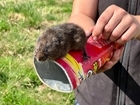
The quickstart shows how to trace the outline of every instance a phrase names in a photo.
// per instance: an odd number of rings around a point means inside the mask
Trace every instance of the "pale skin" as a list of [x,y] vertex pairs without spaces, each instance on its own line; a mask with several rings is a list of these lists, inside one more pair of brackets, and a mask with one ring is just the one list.
[[123,46],[125,43],[132,39],[136,39],[140,40],[140,15],[131,15],[123,9],[115,5],[112,5],[107,8],[101,15],[97,20],[96,23],[95,23],[98,0],[74,0],[73,5],[72,12],[70,17],[69,22],[75,23],[79,25],[84,29],[87,34],[92,33],[93,39],[96,40],[101,34],[103,38],[111,41],[117,43],[122,46],[114,52],[114,54],[111,60],[106,63],[98,72],[99,73],[107,70],[111,68],[112,68],[113,65],[116,64],[122,55],[124,47]]

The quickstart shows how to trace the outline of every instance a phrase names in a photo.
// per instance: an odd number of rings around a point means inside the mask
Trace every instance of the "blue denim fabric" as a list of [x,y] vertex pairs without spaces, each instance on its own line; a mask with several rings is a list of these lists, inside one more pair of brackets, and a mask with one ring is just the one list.
[[76,99],[74,102],[74,105],[80,105]]

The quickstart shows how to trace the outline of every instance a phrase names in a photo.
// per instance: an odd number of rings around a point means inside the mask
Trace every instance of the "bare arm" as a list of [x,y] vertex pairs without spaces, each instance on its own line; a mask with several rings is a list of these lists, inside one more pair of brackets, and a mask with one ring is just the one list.
[[97,10],[98,0],[74,0],[73,5],[72,12],[70,18],[68,22],[70,22],[75,23],[79,25],[86,31],[90,29],[95,23],[96,16]]

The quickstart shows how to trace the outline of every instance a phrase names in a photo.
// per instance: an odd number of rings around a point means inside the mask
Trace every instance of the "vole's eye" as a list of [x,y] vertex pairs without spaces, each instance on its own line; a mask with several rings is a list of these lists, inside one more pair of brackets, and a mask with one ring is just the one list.
[[44,50],[45,53],[48,52],[48,51],[50,47],[51,46],[46,46]]
[[46,48],[45,47],[44,52],[48,52],[48,48]]

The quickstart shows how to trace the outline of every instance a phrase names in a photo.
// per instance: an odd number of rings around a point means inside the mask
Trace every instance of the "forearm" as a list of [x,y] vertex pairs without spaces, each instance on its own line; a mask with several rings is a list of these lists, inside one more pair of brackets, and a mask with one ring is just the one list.
[[71,15],[71,16],[68,21],[68,22],[73,23],[74,23],[80,26],[86,31],[90,29],[91,27],[95,25],[95,24],[94,20],[83,14],[79,14],[81,13],[75,15]]
[[90,28],[94,26],[95,22],[94,21],[96,18],[97,12],[97,8],[98,0],[74,0],[73,3],[72,12],[70,17],[68,21],[69,22],[77,24],[82,27],[85,31],[89,30]]

